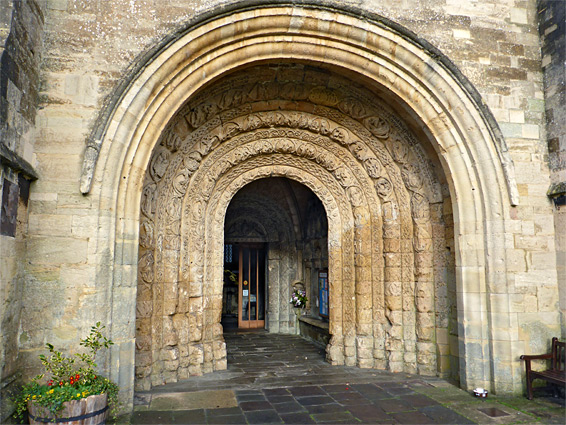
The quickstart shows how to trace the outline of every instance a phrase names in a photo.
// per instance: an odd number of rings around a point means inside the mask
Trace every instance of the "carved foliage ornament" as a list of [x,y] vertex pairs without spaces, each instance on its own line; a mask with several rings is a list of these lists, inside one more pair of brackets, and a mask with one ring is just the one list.
[[[140,280],[147,284],[158,283],[162,286],[165,264],[175,267],[181,264],[181,279],[192,282],[202,279],[205,264],[211,264],[212,258],[203,258],[193,254],[204,252],[204,225],[207,207],[222,176],[227,176],[236,168],[253,172],[254,167],[289,163],[288,154],[297,157],[294,164],[307,170],[309,162],[319,164],[334,177],[321,174],[320,179],[328,188],[339,182],[350,206],[354,208],[357,226],[362,227],[366,197],[378,195],[382,202],[381,212],[386,222],[398,223],[398,217],[408,215],[415,227],[414,234],[405,234],[410,227],[402,226],[402,238],[414,238],[414,252],[429,251],[431,238],[428,194],[437,191],[437,184],[427,164],[422,161],[426,156],[418,144],[387,108],[346,80],[336,79],[332,88],[308,82],[316,79],[298,77],[292,82],[265,81],[265,73],[252,70],[216,85],[199,95],[178,114],[164,134],[150,161],[142,191],[141,208],[144,218],[140,225],[140,254],[138,271]],[[330,143],[348,150],[349,155],[331,153],[325,146]],[[347,243],[342,246],[344,260],[353,256],[353,245]],[[336,264],[351,269],[346,275],[353,276],[352,263],[336,259]],[[181,226],[183,214],[191,234],[181,233]],[[328,213],[329,220],[334,220],[339,209],[331,209]],[[398,206],[396,194],[404,191],[403,200]],[[358,178],[359,169],[365,170],[366,180]],[[183,213],[182,200],[186,195],[189,200]],[[159,309],[148,309],[143,309],[158,314]],[[180,252],[188,253],[188,258],[179,256]],[[162,291],[159,285],[153,285],[155,291]],[[372,195],[366,187],[370,181]],[[330,247],[336,244],[329,238]],[[262,171],[251,175],[262,176]],[[263,141],[253,141],[260,136]],[[423,263],[417,267],[429,267]]]

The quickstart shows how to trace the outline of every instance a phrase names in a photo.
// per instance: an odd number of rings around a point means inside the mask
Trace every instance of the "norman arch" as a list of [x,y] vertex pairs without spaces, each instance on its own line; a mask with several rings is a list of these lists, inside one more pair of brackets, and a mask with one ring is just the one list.
[[[174,341],[164,341],[164,327],[175,326],[175,318],[159,320],[170,303],[150,307],[138,282],[159,277],[166,291],[189,291],[194,315],[188,317],[201,332],[200,346],[192,349],[196,362],[186,364],[186,373],[199,373],[224,367],[219,312],[222,237],[213,230],[220,225],[231,197],[240,187],[257,178],[275,175],[290,177],[310,187],[327,208],[330,274],[336,286],[331,295],[343,300],[339,311],[331,311],[331,342],[328,355],[332,362],[404,370],[436,371],[436,325],[427,288],[435,284],[429,273],[434,247],[430,205],[448,197],[453,210],[455,278],[458,303],[460,374],[462,385],[512,390],[521,384],[512,361],[512,340],[496,341],[490,317],[490,290],[505,282],[506,266],[503,239],[509,206],[517,200],[510,161],[493,120],[467,82],[427,44],[379,17],[359,17],[346,10],[281,4],[250,9],[240,8],[207,17],[161,45],[116,96],[114,104],[106,111],[86,151],[82,190],[97,197],[107,214],[100,219],[111,229],[109,242],[101,232],[100,251],[112,259],[111,274],[99,276],[99,285],[106,287],[115,307],[111,314],[113,338],[117,343],[112,359],[113,374],[123,388],[133,390],[134,374],[133,359],[157,363],[157,374],[148,369],[144,383],[163,383],[163,373],[175,360]],[[261,99],[261,90],[251,90],[253,109],[236,108],[242,94],[199,109],[199,94],[209,87],[222,88],[222,80],[240,68],[268,70],[270,65],[295,64],[325,70],[327,74],[349,79],[394,106],[392,111],[364,114],[329,81],[306,80],[304,93],[281,90],[276,103]],[[411,136],[394,137],[402,132],[391,113],[401,113],[417,134],[419,143],[411,143]],[[425,140],[438,157],[437,172],[432,173],[419,142]],[[399,347],[405,327],[417,335],[414,351]],[[171,258],[151,258],[152,243],[167,243]],[[392,314],[385,318],[367,300],[381,298]],[[151,329],[146,338],[136,338],[136,326]],[[170,127],[180,115],[191,128]],[[152,193],[167,209],[154,209]],[[156,191],[163,178],[171,182],[164,191]],[[448,191],[444,195],[437,185],[444,178]],[[150,217],[157,226],[150,231],[144,220]],[[188,169],[192,173],[189,179],[175,179]],[[501,362],[495,370],[491,360],[496,355]],[[268,79],[260,88],[269,95]],[[141,354],[135,357],[134,340]],[[150,318],[143,324],[133,318]],[[178,274],[171,264],[181,264]],[[137,298],[137,305],[124,301]],[[378,341],[391,341],[381,348]]]
[[[232,198],[224,216],[224,283],[222,305],[222,324],[225,333],[236,328],[264,328],[276,333],[297,333],[298,323],[289,320],[290,307],[288,294],[291,285],[300,283],[311,292],[316,288],[307,281],[310,275],[305,269],[312,268],[314,259],[320,261],[313,266],[321,268],[323,259],[327,268],[327,254],[322,252],[315,256],[309,250],[310,244],[321,243],[327,247],[326,235],[327,231],[326,214],[320,201],[312,191],[302,184],[290,179],[272,176],[255,180],[241,188]],[[314,203],[316,212],[321,215],[320,220],[313,220],[305,214]],[[313,297],[307,311],[318,313]],[[313,222],[325,224],[312,232]],[[249,286],[248,275],[254,281]],[[306,260],[310,263],[301,267]]]
[[[437,217],[447,199],[424,150],[398,116],[354,82],[333,73],[300,64],[255,66],[226,77],[197,95],[183,107],[164,132],[149,164],[142,193],[140,227],[152,237],[141,240],[138,276],[138,303],[145,308],[138,310],[138,349],[140,382],[169,381],[226,367],[220,318],[222,298],[223,225],[228,204],[244,185],[264,177],[286,177],[307,185],[322,202],[328,217],[328,260],[331,291],[329,321],[332,338],[328,347],[328,359],[333,363],[432,374],[437,373],[437,351],[447,352],[447,343],[436,345],[436,331],[448,334],[448,311],[447,281],[442,275],[447,267],[446,252],[438,246],[446,245],[444,218]],[[301,263],[293,265],[287,284],[279,282],[280,304],[270,310],[269,331],[295,332],[288,324],[295,318],[287,301],[290,296],[290,283],[300,276]],[[163,322],[162,331],[149,325]],[[435,236],[432,229],[435,225],[443,229]],[[306,241],[297,237],[296,246]]]

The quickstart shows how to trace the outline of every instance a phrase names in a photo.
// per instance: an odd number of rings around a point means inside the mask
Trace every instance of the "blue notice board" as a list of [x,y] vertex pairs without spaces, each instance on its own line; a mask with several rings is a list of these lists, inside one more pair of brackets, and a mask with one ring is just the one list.
[[323,317],[328,318],[328,295],[329,291],[328,284],[328,271],[319,271],[318,275],[319,285],[319,315]]

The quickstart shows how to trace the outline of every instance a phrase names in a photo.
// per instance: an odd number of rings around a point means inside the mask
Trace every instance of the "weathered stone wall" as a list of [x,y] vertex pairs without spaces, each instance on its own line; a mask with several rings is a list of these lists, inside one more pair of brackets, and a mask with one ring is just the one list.
[[[140,224],[132,217],[119,217],[115,223],[113,213],[125,203],[140,204],[141,186],[130,199],[116,199],[120,181],[130,182],[129,175],[121,175],[122,168],[143,177],[151,152],[104,157],[117,147],[106,145],[95,175],[92,193],[84,197],[78,190],[85,142],[104,106],[119,99],[110,96],[141,56],[167,35],[183,28],[190,19],[217,10],[228,11],[234,1],[192,1],[150,2],[47,0],[45,12],[46,35],[41,73],[41,109],[38,116],[38,139],[34,148],[40,178],[31,188],[29,234],[26,257],[25,318],[21,324],[20,346],[29,364],[47,340],[71,348],[96,319],[114,325],[112,337],[120,342],[114,349],[111,363],[105,364],[131,396],[134,373],[125,366],[133,360],[134,337],[130,324],[135,316],[135,291],[137,248],[136,232]],[[493,199],[493,205],[504,205],[505,229],[493,229],[501,238],[497,239],[498,258],[493,276],[505,276],[505,281],[483,282],[477,269],[456,270],[461,279],[477,273],[476,286],[458,289],[460,301],[464,292],[475,295],[458,307],[477,318],[476,322],[465,324],[466,334],[477,335],[490,314],[493,338],[507,343],[514,353],[545,351],[549,334],[560,330],[556,313],[558,302],[555,245],[552,206],[545,194],[550,181],[546,156],[548,149],[542,133],[545,124],[541,60],[535,1],[433,0],[427,2],[371,0],[358,7],[393,20],[439,48],[473,84],[501,127],[514,166],[519,195],[518,206],[509,207],[505,200]],[[483,259],[483,250],[473,238],[460,237],[456,245],[456,259],[475,255]],[[335,20],[333,13],[312,11],[312,15],[321,19],[320,32]],[[506,359],[500,367],[512,367],[511,379],[520,380],[520,363]],[[470,358],[489,349],[478,344],[466,346]],[[459,175],[482,166],[481,162],[459,169]],[[13,150],[28,155],[23,138]],[[299,28],[305,17],[293,21],[289,28]],[[115,179],[112,186],[101,184],[108,175]],[[135,120],[137,111],[131,110],[125,120]],[[122,132],[115,137],[118,144],[127,139]],[[505,383],[505,389],[517,391],[516,385]],[[359,2],[339,2],[339,6],[355,5]],[[124,100],[138,105],[133,95]],[[461,226],[460,217],[455,213],[454,221]],[[473,369],[469,376],[483,373]],[[148,126],[148,134],[156,127]]]
[[[1,368],[0,385],[0,423],[4,421],[11,412],[11,406],[8,401],[8,394],[15,389],[13,384],[18,384],[22,374],[20,369],[22,365],[19,360],[20,350],[20,340],[19,329],[23,303],[22,294],[24,283],[23,277],[25,264],[20,260],[25,256],[26,248],[26,238],[28,223],[28,208],[29,182],[22,173],[18,175],[7,167],[3,167],[0,171],[0,193],[3,201],[2,210],[2,229],[7,221],[13,222],[14,233],[0,234],[0,286],[1,290],[0,325],[0,362]],[[13,178],[17,183],[11,182]],[[9,227],[13,227],[11,222]]]
[[551,174],[551,186],[549,190],[551,198],[555,200],[555,223],[557,262],[558,281],[563,283],[560,287],[560,303],[562,331],[562,338],[566,337],[566,190],[566,61],[566,2],[558,1],[538,0],[539,29],[542,46],[542,63],[544,75],[545,109],[547,119],[546,128],[546,137],[548,141],[549,159]]
[[3,2],[0,6],[1,7],[0,20],[0,53],[3,53],[5,49],[8,36],[10,32],[12,12],[14,6],[13,2]]
[[39,63],[42,49],[43,7],[35,0],[23,1],[0,1],[0,209],[0,366],[0,422],[4,421],[10,410],[7,395],[20,375],[19,348],[19,329],[23,303],[22,296],[24,282],[23,277],[25,265],[26,241],[28,230],[28,201],[30,181],[37,176],[31,164],[34,160],[33,147],[35,140],[35,122],[39,81]]

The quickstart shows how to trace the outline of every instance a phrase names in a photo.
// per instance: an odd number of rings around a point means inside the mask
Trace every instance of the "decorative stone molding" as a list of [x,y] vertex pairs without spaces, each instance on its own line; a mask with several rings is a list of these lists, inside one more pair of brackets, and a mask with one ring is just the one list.
[[[117,89],[113,92],[98,119],[93,130],[88,139],[85,151],[81,176],[80,189],[83,194],[87,194],[90,190],[101,146],[116,108],[124,98],[127,92],[146,69],[173,45],[177,43],[193,31],[199,32],[200,27],[213,16],[218,19],[238,11],[244,12],[250,8],[271,8],[275,4],[282,6],[295,7],[287,0],[277,0],[266,3],[259,1],[248,0],[244,2],[228,5],[224,5],[218,10],[213,10],[196,18],[188,24],[186,29],[167,37],[159,44],[144,54],[136,63]],[[484,120],[495,142],[495,146],[505,173],[511,205],[518,205],[518,193],[515,180],[513,166],[504,138],[494,117],[483,101],[475,88],[454,64],[438,49],[406,28],[378,15],[359,10],[354,7],[332,2],[312,1],[314,2],[303,2],[300,6],[306,8],[315,7],[321,11],[327,9],[332,12],[356,17],[362,16],[373,24],[387,30],[420,49],[424,55],[448,72],[453,80],[472,102]],[[382,52],[378,49],[374,52],[379,56]],[[198,119],[198,111],[194,118]],[[324,92],[319,94],[324,97]]]
[[[347,80],[334,76],[334,87],[306,85],[301,81],[324,79],[325,74],[300,67],[280,66],[270,81],[263,81],[275,68],[258,67],[232,77],[206,91],[207,97],[197,96],[183,108],[165,131],[150,160],[142,193],[140,239],[139,281],[153,284],[153,303],[141,300],[144,315],[138,318],[138,334],[144,342],[151,335],[152,346],[138,347],[138,357],[145,359],[139,379],[156,382],[155,376],[166,376],[167,381],[216,369],[225,365],[225,352],[208,352],[222,336],[216,325],[220,320],[222,281],[221,265],[224,213],[235,192],[234,182],[245,184],[261,177],[279,175],[303,181],[323,202],[329,219],[330,277],[332,283],[330,329],[332,336],[327,355],[332,363],[386,368],[396,371],[435,373],[436,367],[434,281],[432,271],[432,239],[429,197],[441,201],[441,190],[422,147],[397,117]],[[182,330],[166,324],[158,331],[141,318],[151,315],[151,323],[162,320],[163,314],[172,316],[195,314],[190,339],[204,356],[193,357],[185,350],[186,361],[165,363],[149,351],[159,349],[169,352],[179,344],[177,334]],[[382,238],[391,241],[406,240],[407,251],[382,252]],[[191,309],[181,308],[183,293],[199,304]],[[286,301],[272,312],[278,316],[290,313]],[[186,134],[178,130],[189,122],[193,129]],[[385,279],[380,283],[372,274],[380,276],[385,265]],[[203,307],[206,299],[215,300],[210,308]],[[373,287],[381,296],[372,302]],[[383,208],[387,208],[386,223],[382,225]],[[375,353],[371,347],[384,346]],[[155,298],[162,293],[164,302]],[[172,283],[173,293],[166,289]]]
[[[147,366],[138,366],[146,383],[154,385],[189,374],[196,374],[224,366],[218,318],[220,257],[222,238],[213,234],[209,244],[193,235],[211,236],[210,230],[222,222],[229,196],[254,179],[273,175],[292,178],[308,186],[320,199],[328,213],[329,274],[339,281],[333,295],[345,303],[331,308],[333,334],[328,355],[332,362],[429,373],[434,335],[427,289],[431,286],[430,272],[441,274],[431,255],[445,235],[454,234],[453,260],[456,285],[459,357],[467,366],[460,376],[463,388],[479,386],[502,392],[520,389],[521,381],[516,364],[517,332],[503,339],[493,329],[495,315],[490,294],[514,282],[505,237],[511,225],[508,208],[518,202],[511,162],[493,120],[477,94],[450,63],[421,40],[417,41],[389,22],[344,8],[281,3],[257,8],[232,8],[202,20],[154,51],[116,94],[114,106],[104,111],[92,138],[103,140],[90,189],[115,229],[108,238],[111,259],[112,287],[113,375],[128,392],[133,389],[133,341],[139,342],[131,315],[125,318],[120,303],[138,297],[138,309],[146,314],[136,324],[151,332],[140,334],[137,362],[146,359]],[[322,69],[322,75],[294,91],[290,85],[273,96],[269,71],[243,102],[238,91],[209,105],[205,101],[226,90],[227,76],[259,64],[278,66],[282,63],[304,64],[306,69]],[[333,86],[333,77],[343,75],[361,83],[352,89],[398,108],[369,114]],[[163,284],[163,296],[154,301],[143,278],[138,280],[140,258],[147,278]],[[248,97],[263,91],[266,99],[277,99],[282,111],[251,109],[267,103]],[[368,309],[364,302],[368,295],[367,275],[371,271],[371,297],[386,306],[388,310]],[[419,139],[405,135],[394,117],[400,113],[408,128],[419,129]],[[426,214],[448,222],[444,226],[427,225]],[[437,301],[434,307],[440,321],[450,317]],[[415,320],[406,317],[404,307],[415,304]],[[188,335],[173,331],[187,326],[195,331]],[[293,115],[306,120],[309,124],[292,124]],[[408,334],[418,335],[419,341],[404,342]],[[183,291],[192,295],[184,300],[174,296]],[[185,117],[175,129],[169,125],[179,117]],[[312,157],[311,149],[324,151],[325,155]],[[397,130],[389,133],[381,118]],[[419,152],[421,144],[429,144],[427,153]],[[262,127],[261,120],[267,117],[271,127]],[[168,149],[159,159],[151,154]],[[316,177],[300,170],[317,170]],[[260,133],[272,142],[261,143]],[[203,287],[203,278],[214,284]],[[304,148],[292,141],[306,141]],[[170,163],[163,175],[163,161]],[[423,210],[423,195],[429,203]],[[500,361],[494,370],[492,358]],[[426,163],[436,155],[438,162]],[[208,156],[219,161],[209,164]]]

